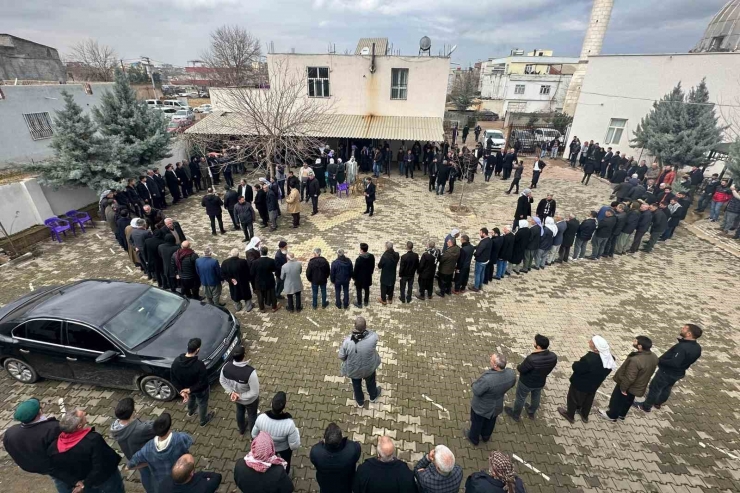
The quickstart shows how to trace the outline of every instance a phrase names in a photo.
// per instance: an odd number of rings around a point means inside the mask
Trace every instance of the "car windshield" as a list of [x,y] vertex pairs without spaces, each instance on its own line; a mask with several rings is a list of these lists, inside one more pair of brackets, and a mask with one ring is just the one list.
[[184,116],[187,115],[187,110],[178,110],[176,113],[176,115]]
[[168,292],[152,288],[145,292],[129,306],[120,312],[103,326],[108,332],[112,336],[129,348],[134,348],[159,332],[184,309],[186,302],[183,298]]
[[178,128],[178,126],[179,126],[177,122],[171,122],[168,124],[168,128]]
[[487,136],[494,139],[504,139],[504,137],[502,133],[497,131],[489,131],[488,133],[487,131]]

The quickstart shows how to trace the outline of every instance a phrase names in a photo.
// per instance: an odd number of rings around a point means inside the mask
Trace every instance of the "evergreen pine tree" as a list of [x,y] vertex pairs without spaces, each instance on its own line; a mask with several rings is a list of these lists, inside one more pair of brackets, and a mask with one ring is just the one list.
[[114,88],[102,95],[100,106],[93,109],[93,115],[105,142],[119,167],[129,167],[136,171],[121,176],[121,178],[136,177],[144,170],[168,156],[171,139],[171,135],[166,130],[166,120],[162,114],[148,108],[145,102],[137,100],[126,76],[120,70],[116,70]]
[[95,125],[91,119],[75,101],[72,95],[66,91],[62,91],[65,104],[64,108],[56,112],[54,119],[54,132],[50,146],[54,151],[54,156],[49,160],[28,165],[27,169],[40,174],[39,180],[43,184],[54,186],[86,186],[100,193],[106,189],[117,188],[117,181],[122,172],[109,160],[110,154],[97,132]]
[[729,158],[726,163],[727,169],[732,175],[735,180],[740,180],[740,136],[734,142],[730,144],[729,154]]
[[653,104],[653,109],[643,118],[635,131],[631,143],[633,147],[643,147],[656,157],[661,165],[672,165],[681,167],[694,165],[703,166],[709,164],[707,157],[713,146],[720,142],[722,129],[718,125],[718,121],[713,104],[709,103],[709,95],[704,80],[686,95],[679,84],[659,101]]

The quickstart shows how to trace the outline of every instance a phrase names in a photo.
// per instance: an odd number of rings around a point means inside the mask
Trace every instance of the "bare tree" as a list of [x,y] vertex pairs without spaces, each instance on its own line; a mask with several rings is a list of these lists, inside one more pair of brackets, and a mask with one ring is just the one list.
[[331,121],[332,102],[328,99],[307,97],[307,75],[304,70],[291,70],[286,60],[277,58],[270,66],[270,88],[239,87],[220,90],[218,110],[205,118],[214,120],[209,129],[210,135],[186,134],[192,139],[190,145],[209,153],[215,148],[221,147],[228,163],[229,159],[249,160],[270,176],[275,176],[275,167],[278,162],[292,166],[314,157],[323,142],[320,136],[325,135]]
[[93,39],[88,39],[78,43],[71,48],[71,53],[67,56],[68,60],[79,64],[79,76],[86,80],[91,81],[106,82],[114,80],[114,71],[117,64],[117,55],[114,49]]
[[476,75],[476,71],[469,69],[455,79],[451,90],[450,99],[458,111],[466,111],[473,102],[476,95],[479,79]]
[[260,76],[265,74],[260,70],[261,51],[259,39],[244,29],[238,26],[224,25],[211,33],[211,42],[209,48],[203,53],[201,58],[207,68],[211,69],[209,76],[215,85],[231,87],[253,86],[263,81]]

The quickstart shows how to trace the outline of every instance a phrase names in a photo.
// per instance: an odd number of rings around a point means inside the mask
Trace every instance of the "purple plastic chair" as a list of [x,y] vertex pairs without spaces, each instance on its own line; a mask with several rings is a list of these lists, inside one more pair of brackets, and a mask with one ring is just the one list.
[[340,197],[344,191],[346,197],[350,196],[349,195],[349,184],[345,182],[346,183],[341,183],[337,185],[337,196]]
[[71,224],[72,230],[75,231],[75,224],[79,225],[84,234],[85,230],[84,223],[90,222],[94,229],[95,227],[94,223],[88,213],[84,212],[80,212],[76,210],[69,210],[65,214]]
[[51,238],[61,243],[62,241],[61,237],[59,233],[62,233],[66,238],[66,231],[71,230],[75,236],[76,234],[74,228],[71,226],[69,221],[55,217],[44,220],[45,226],[49,228],[51,233]]

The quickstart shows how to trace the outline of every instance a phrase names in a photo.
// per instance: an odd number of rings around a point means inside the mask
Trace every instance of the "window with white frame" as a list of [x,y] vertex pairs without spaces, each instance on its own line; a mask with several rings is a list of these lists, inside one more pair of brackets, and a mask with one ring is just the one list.
[[308,91],[308,97],[330,97],[329,67],[307,67]]
[[27,124],[33,140],[38,140],[52,137],[53,135],[52,121],[48,112],[44,112],[40,113],[36,113],[22,114]]
[[406,100],[407,98],[409,68],[392,68],[391,95],[391,99],[398,100]]
[[627,120],[623,119],[612,118],[610,121],[605,140],[605,144],[619,144],[623,133],[626,126]]
[[515,87],[514,94],[518,94],[520,95],[525,93],[525,85],[523,84],[516,84]]
[[540,90],[540,94],[543,95],[549,95],[551,90],[551,86],[549,85],[541,85]]
[[527,64],[529,65],[525,65],[525,68],[524,73],[527,74],[534,74],[535,70],[535,65],[533,64]]

